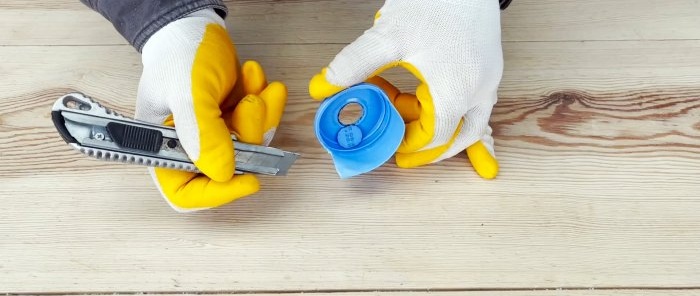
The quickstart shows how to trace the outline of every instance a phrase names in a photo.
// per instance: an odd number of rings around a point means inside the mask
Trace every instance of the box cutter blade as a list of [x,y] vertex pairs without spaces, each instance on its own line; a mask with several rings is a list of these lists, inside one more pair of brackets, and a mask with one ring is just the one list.
[[[81,93],[70,93],[59,98],[54,104],[52,110],[52,120],[60,135],[70,146],[84,154],[98,159],[194,172],[199,172],[187,155],[181,145],[174,128],[142,122],[125,117],[103,106]],[[246,144],[236,141],[236,137],[232,135],[235,151],[236,174],[249,173],[277,176],[285,175],[299,156],[299,154],[270,147]]]

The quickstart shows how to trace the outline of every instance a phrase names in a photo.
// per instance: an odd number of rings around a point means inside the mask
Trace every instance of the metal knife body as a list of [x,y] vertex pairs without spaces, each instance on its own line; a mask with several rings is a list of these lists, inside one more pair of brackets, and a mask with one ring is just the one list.
[[[125,117],[103,106],[81,93],[70,93],[59,98],[54,104],[52,110],[52,120],[60,135],[70,146],[84,154],[98,159],[195,172],[199,172],[187,155],[181,145],[174,128],[139,121]],[[235,151],[236,173],[249,173],[278,176],[285,175],[298,157],[298,154],[270,147],[241,143],[232,135]]]

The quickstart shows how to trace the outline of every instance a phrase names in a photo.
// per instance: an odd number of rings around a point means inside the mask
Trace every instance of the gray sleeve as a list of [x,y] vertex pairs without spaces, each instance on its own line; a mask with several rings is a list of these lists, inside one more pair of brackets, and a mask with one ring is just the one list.
[[158,30],[173,21],[181,18],[193,12],[208,8],[213,8],[222,18],[226,16],[227,9],[223,1],[217,0],[80,0],[85,4],[100,13],[111,22],[118,31],[140,52],[148,39]]

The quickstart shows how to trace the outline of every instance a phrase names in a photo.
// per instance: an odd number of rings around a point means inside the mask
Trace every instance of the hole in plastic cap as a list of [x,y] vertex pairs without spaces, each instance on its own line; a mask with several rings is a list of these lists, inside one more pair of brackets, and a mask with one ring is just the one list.
[[339,119],[340,123],[346,126],[351,125],[357,123],[361,119],[364,114],[363,108],[359,103],[351,102],[344,106],[341,110],[339,115]]

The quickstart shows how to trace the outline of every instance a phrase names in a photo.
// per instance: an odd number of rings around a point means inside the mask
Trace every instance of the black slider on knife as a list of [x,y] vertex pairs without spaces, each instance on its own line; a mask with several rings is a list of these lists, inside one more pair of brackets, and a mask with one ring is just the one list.
[[159,152],[163,142],[163,136],[161,132],[157,130],[151,129],[114,122],[109,122],[106,127],[115,144],[121,147],[156,153]]

